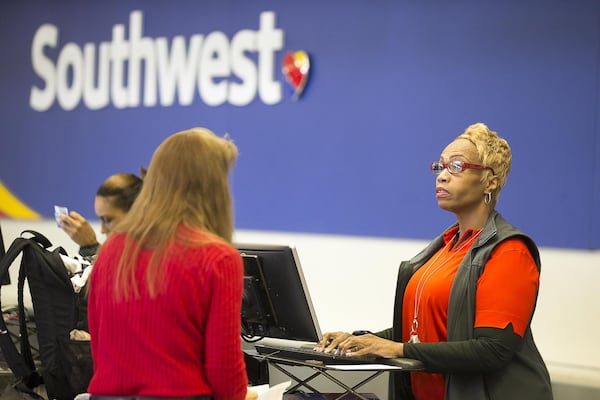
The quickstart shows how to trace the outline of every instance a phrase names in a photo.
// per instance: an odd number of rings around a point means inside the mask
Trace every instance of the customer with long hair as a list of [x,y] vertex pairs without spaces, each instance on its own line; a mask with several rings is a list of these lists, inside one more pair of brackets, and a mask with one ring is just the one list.
[[240,314],[243,285],[243,264],[240,256],[231,244],[233,228],[232,206],[228,178],[237,156],[237,149],[231,141],[221,138],[205,128],[195,128],[170,135],[155,151],[138,198],[101,248],[92,274],[89,298],[89,320],[94,368],[94,375],[88,389],[94,399],[110,399],[114,397],[209,399],[242,399],[255,397],[256,393],[248,390],[240,336]]

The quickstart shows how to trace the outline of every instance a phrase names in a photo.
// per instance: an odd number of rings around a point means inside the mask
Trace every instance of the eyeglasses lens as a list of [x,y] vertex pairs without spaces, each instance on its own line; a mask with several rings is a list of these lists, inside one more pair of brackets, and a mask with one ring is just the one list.
[[432,162],[430,165],[430,169],[433,174],[436,175],[440,174],[444,167],[441,162]]
[[431,163],[430,168],[431,172],[435,175],[439,175],[446,167],[451,174],[456,174],[461,173],[464,169],[463,162],[459,160],[454,160],[456,161],[451,161],[447,163],[435,162]]
[[463,165],[461,161],[452,161],[448,163],[447,167],[450,173],[455,174],[459,173],[463,171]]

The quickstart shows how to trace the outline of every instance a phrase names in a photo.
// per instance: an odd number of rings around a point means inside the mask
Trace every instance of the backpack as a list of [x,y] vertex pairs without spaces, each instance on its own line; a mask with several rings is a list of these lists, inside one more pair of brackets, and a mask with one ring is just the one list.
[[[18,278],[18,310],[20,351],[18,351],[3,318],[0,318],[0,345],[6,361],[16,379],[15,388],[36,397],[32,389],[43,383],[49,399],[71,400],[79,393],[86,392],[93,370],[89,341],[70,341],[70,331],[75,328],[77,319],[76,295],[61,256],[67,254],[61,246],[50,251],[51,243],[44,235],[34,231],[27,230],[14,240],[0,261],[0,279],[9,274],[9,268],[18,255],[22,255]],[[32,348],[29,338],[31,334],[27,326],[28,317],[24,304],[23,292],[25,280],[27,280],[31,296],[41,366],[36,366],[32,356]],[[30,239],[24,236],[26,233],[31,235]]]
[[[5,249],[2,232],[1,225],[0,226],[0,260],[1,260],[5,253]],[[2,276],[0,280],[0,285],[9,285],[11,284],[10,275],[7,274],[6,276]]]

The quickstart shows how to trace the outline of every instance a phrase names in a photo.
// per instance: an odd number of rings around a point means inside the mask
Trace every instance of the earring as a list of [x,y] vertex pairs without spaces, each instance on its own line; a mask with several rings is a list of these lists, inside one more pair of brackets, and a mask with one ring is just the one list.
[[491,201],[492,197],[492,196],[491,192],[486,192],[484,196],[484,203],[487,205],[489,205]]

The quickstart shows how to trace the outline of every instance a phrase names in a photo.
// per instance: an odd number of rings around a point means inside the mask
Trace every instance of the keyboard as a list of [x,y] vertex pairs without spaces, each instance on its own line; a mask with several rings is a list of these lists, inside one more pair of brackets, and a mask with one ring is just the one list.
[[372,356],[348,356],[337,354],[320,352],[313,350],[314,345],[307,345],[295,346],[271,344],[256,344],[255,348],[258,354],[268,357],[301,361],[310,363],[330,365],[349,365],[372,364],[381,364],[399,367],[408,370],[423,370],[424,368],[421,361],[407,358],[401,358],[391,359]]

